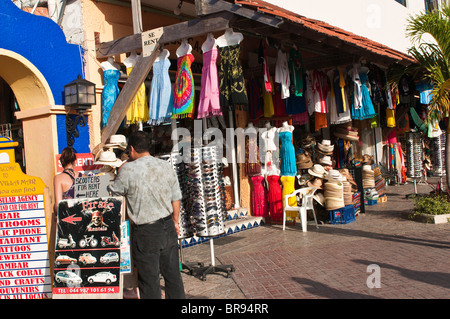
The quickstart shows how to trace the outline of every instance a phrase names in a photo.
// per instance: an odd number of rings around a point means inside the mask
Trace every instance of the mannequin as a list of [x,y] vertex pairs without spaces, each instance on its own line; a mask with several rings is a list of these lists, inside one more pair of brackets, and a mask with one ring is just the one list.
[[[139,124],[139,130],[142,130],[142,122],[147,122],[149,119],[147,98],[146,91],[144,82],[142,83],[131,105],[128,109],[126,117],[126,124]],[[137,61],[138,57],[136,51],[132,51],[128,57],[124,60],[124,64],[127,70],[127,75],[129,76],[133,69]]]
[[217,39],[217,44],[219,47],[223,47],[228,46],[239,44],[243,39],[243,37],[242,33],[240,33],[234,32],[232,28],[227,28],[224,34]]
[[101,63],[101,67],[103,71],[110,70],[120,70],[120,66],[116,63],[114,61],[113,57],[110,57],[107,59],[108,60]]
[[286,176],[295,176],[297,172],[295,153],[295,151],[292,140],[292,134],[294,127],[288,124],[285,120],[282,125],[278,130],[280,142],[281,143],[280,148],[280,165],[281,175]]
[[216,116],[222,116],[220,101],[219,83],[217,67],[216,63],[218,55],[218,51],[216,41],[212,33],[208,33],[207,38],[202,46],[203,56],[203,63],[201,79],[201,87],[197,118],[208,118]]
[[194,79],[191,68],[191,66],[195,58],[191,53],[192,51],[192,46],[188,43],[187,39],[183,39],[176,52],[177,58],[177,72],[173,91],[174,95],[174,101],[172,109],[172,119],[193,118],[194,114],[194,102],[195,98]]
[[134,67],[136,63],[138,56],[135,50],[124,60],[124,64],[127,68]]
[[153,74],[149,96],[149,119],[148,123],[152,125],[158,125],[161,123],[165,123],[170,122],[170,118],[172,114],[173,96],[173,89],[169,74],[169,70],[171,63],[169,59],[170,53],[167,49],[163,49],[158,55],[152,68]]
[[202,43],[202,48],[201,48],[203,53],[207,52],[211,50],[217,46],[217,41],[214,37],[212,33],[208,33],[207,38],[203,44]]
[[155,60],[155,62],[167,59],[169,58],[170,54],[169,50],[166,49],[162,49],[160,53]]
[[181,57],[191,53],[192,51],[192,47],[187,41],[187,39],[183,39],[181,44],[178,48],[176,52],[177,57]]
[[287,121],[285,121],[281,124],[283,125],[279,128],[278,127],[278,132],[290,132],[292,133],[294,129],[295,128],[291,125],[289,125]]
[[120,66],[114,62],[113,57],[109,57],[107,60],[101,63],[101,67],[103,71],[104,85],[102,92],[102,127],[106,126],[109,118],[109,114],[120,92],[118,85],[118,83],[120,76]]

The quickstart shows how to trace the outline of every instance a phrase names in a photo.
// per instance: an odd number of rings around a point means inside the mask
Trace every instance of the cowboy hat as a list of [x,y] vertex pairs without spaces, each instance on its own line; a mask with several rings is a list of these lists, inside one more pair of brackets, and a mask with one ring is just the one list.
[[106,165],[115,167],[119,167],[124,163],[119,159],[117,159],[115,153],[112,151],[105,151],[101,153],[98,160],[94,162],[94,164],[99,165]]
[[312,168],[308,169],[308,173],[313,176],[319,177],[320,178],[324,178],[327,174],[327,173],[323,167],[322,165],[318,164],[314,164],[314,165]]
[[115,148],[113,147],[119,148],[125,150],[127,146],[126,136],[118,134],[116,135],[112,135],[109,140],[109,143],[105,144],[104,148]]
[[332,165],[332,161],[330,156],[326,155],[322,157],[319,161],[320,164],[330,166]]
[[335,170],[331,170],[328,172],[328,176],[327,174],[326,179],[329,181],[343,182],[345,179],[345,178],[339,171]]
[[296,163],[298,168],[300,169],[304,169],[311,168],[313,165],[313,163],[310,157],[304,153],[299,153],[301,154],[297,154],[296,159],[297,159]]

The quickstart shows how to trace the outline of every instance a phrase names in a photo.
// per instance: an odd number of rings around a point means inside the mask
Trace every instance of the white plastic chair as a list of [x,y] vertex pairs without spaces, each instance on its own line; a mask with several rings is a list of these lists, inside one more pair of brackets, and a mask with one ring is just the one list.
[[[307,217],[306,219],[307,210],[312,210],[317,229],[318,225],[313,203],[313,197],[317,189],[316,187],[307,187],[305,188],[301,188],[296,190],[292,193],[288,195],[285,195],[285,203],[283,211],[283,230],[285,230],[286,215],[286,211],[298,211],[301,222],[302,229],[303,233],[307,231]],[[301,204],[297,206],[289,206],[289,198],[296,196],[301,196]],[[299,201],[297,197],[297,204]]]

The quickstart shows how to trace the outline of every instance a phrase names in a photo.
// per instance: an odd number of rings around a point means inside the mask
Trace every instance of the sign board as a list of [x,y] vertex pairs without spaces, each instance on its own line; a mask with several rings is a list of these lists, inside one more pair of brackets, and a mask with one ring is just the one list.
[[48,235],[46,223],[45,198],[44,193],[46,186],[40,178],[32,177],[23,173],[18,163],[0,164],[0,299],[46,299],[52,297],[52,279],[49,261],[48,244]]
[[121,252],[120,248],[121,224],[123,215],[123,197],[98,197],[100,198],[70,199],[61,201],[58,206],[53,292],[53,299],[111,298],[121,298],[122,293],[121,288],[120,264]]
[[107,187],[110,183],[111,177],[108,173],[108,175],[94,176],[88,176],[78,177],[75,179],[74,194],[74,199],[81,198],[88,198],[105,197],[109,196],[109,191],[108,193]]
[[[103,165],[95,165],[94,162],[94,158],[93,154],[89,153],[79,153],[77,154],[76,155],[75,170],[79,171],[80,172],[94,171],[98,172]],[[61,155],[59,154],[57,155],[56,156],[56,160],[57,166],[56,164],[57,173],[59,173],[63,171],[64,170],[59,160]]]
[[142,33],[141,37],[142,41],[142,57],[149,57],[153,52],[162,35],[163,35],[163,27],[158,28],[147,31],[143,32]]

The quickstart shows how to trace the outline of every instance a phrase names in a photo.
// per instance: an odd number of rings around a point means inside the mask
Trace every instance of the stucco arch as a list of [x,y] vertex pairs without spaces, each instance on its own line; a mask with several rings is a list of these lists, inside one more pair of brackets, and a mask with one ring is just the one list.
[[13,91],[20,107],[21,111],[27,111],[33,109],[45,107],[55,104],[54,98],[49,85],[42,74],[29,60],[17,53],[4,49],[0,49],[0,75],[9,85]]

